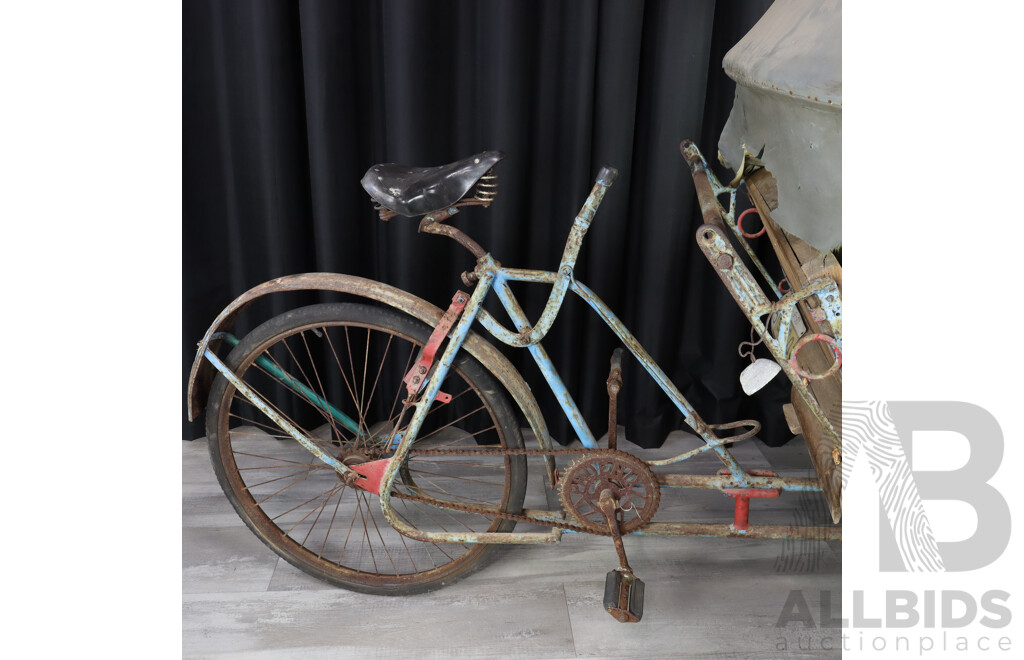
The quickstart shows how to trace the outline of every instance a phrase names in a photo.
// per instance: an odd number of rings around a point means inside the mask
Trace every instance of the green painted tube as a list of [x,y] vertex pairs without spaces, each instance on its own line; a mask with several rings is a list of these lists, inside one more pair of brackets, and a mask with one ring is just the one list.
[[[340,424],[353,433],[358,435],[360,431],[359,424],[309,388],[281,369],[267,358],[261,355],[254,362],[289,389],[306,399],[314,405],[327,412]],[[225,340],[232,348],[240,342],[238,338],[229,333],[217,333],[216,337]]]

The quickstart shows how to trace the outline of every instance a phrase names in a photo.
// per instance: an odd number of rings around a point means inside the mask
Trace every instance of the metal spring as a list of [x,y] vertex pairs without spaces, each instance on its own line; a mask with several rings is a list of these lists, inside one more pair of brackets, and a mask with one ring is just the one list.
[[491,203],[496,198],[498,191],[498,185],[497,181],[498,175],[493,173],[493,168],[483,175],[477,183],[476,190],[475,199],[487,205]]
[[382,206],[374,200],[375,203],[374,210],[378,212],[379,218],[383,221],[387,221],[396,216],[397,214],[393,211]]

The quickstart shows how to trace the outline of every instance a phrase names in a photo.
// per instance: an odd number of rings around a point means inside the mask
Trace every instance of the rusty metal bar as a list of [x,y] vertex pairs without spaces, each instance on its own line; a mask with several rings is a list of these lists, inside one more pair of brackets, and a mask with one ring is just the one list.
[[[698,172],[704,175],[704,179],[698,187],[698,196],[706,183],[711,189],[711,197],[718,206],[719,218],[731,229],[737,240],[741,244],[751,261],[757,268],[767,283],[771,284],[773,292],[778,299],[785,295],[780,284],[774,280],[756,254],[740,228],[735,215],[737,189],[722,184],[708,167],[706,160],[694,144],[688,140],[684,140],[680,145],[680,151],[690,167],[696,181]],[[728,194],[730,205],[728,210],[721,206],[718,197],[723,194]],[[702,199],[702,212],[707,223],[709,214],[705,213]]]
[[[259,355],[253,363],[293,392],[304,398],[318,408],[329,414],[335,421],[354,434],[358,435],[363,431],[358,423],[321,396],[290,374],[281,369],[264,355]],[[224,332],[215,334],[212,338],[222,340],[233,348],[239,343],[238,338],[229,333]]]
[[657,474],[659,485],[669,487],[721,490],[729,488],[749,488],[780,489],[786,491],[821,491],[821,486],[816,478],[784,477],[769,477],[748,475],[742,484],[738,482],[731,475]]
[[223,374],[236,390],[265,415],[293,438],[318,459],[332,468],[340,475],[355,480],[358,476],[353,470],[322,450],[315,442],[302,432],[276,411],[227,367],[215,354],[212,350],[207,349],[205,356],[215,368]]
[[478,260],[487,253],[479,244],[459,229],[442,223],[447,219],[458,212],[457,208],[452,207],[436,213],[424,216],[419,224],[418,231],[422,233],[427,233],[444,236],[453,239],[472,253]]
[[610,362],[611,362],[610,372],[606,384],[609,397],[609,411],[608,422],[609,426],[608,435],[608,449],[617,449],[617,399],[623,385],[622,374],[622,364],[623,348],[616,348],[613,352]]
[[672,523],[652,522],[631,534],[650,536],[695,536],[763,539],[798,539],[832,541],[842,541],[842,528],[833,526],[752,525],[745,530],[737,530],[732,524],[718,523]]
[[607,525],[613,540],[620,564],[620,568],[632,574],[632,570],[628,563],[620,530],[618,521],[615,513],[617,501],[617,497],[611,489],[606,489],[601,492],[598,503],[598,507]]

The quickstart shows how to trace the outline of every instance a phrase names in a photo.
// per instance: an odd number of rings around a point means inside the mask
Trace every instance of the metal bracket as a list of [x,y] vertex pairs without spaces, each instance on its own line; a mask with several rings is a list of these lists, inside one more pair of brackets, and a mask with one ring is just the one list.
[[[421,351],[416,363],[403,379],[406,384],[408,393],[412,396],[416,395],[423,387],[428,379],[428,373],[433,366],[438,349],[445,338],[449,333],[468,302],[469,294],[459,290],[453,297],[450,305],[433,331],[427,343]],[[451,396],[440,391],[436,398],[446,403],[451,400]]]
[[[733,529],[740,532],[746,532],[749,527],[749,498],[779,498],[782,489],[752,488],[740,488],[738,489],[723,489],[724,494],[735,499]],[[752,476],[771,477],[777,477],[776,473],[769,470],[752,470],[748,471]],[[718,474],[729,475],[728,470],[721,470]]]

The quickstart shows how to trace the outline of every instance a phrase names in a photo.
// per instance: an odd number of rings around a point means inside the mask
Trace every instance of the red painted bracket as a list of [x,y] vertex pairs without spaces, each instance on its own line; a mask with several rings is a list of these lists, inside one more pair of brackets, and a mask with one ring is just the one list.
[[[735,489],[722,489],[724,494],[735,498],[734,519],[734,528],[739,531],[746,531],[749,527],[749,498],[776,498],[780,496],[782,489],[748,488],[737,488]],[[771,470],[749,470],[748,474],[752,476],[769,477],[779,476]],[[726,469],[718,471],[722,475],[732,474]]]
[[[458,290],[453,297],[450,305],[437,326],[436,326],[423,349],[417,362],[404,378],[408,393],[413,396],[420,391],[426,381],[428,372],[433,365],[437,352],[444,339],[448,334],[468,302],[469,294]],[[451,396],[440,392],[436,398],[444,403],[451,400]]]
[[383,476],[391,460],[387,458],[349,466],[355,472],[361,475],[362,479],[358,479],[353,485],[374,494],[379,494],[381,484]]

